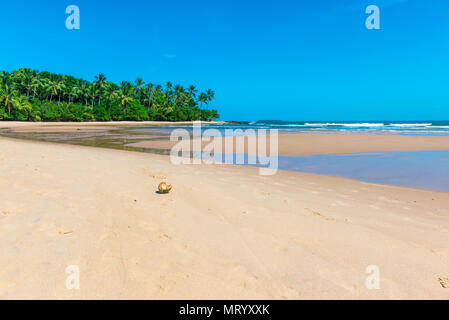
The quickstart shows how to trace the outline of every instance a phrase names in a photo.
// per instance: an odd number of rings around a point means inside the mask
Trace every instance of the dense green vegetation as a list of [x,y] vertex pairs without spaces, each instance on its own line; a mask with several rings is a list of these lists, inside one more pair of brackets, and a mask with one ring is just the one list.
[[40,72],[24,68],[10,72],[0,72],[0,120],[39,121],[117,121],[130,120],[141,121],[146,120],[169,121],[212,120],[219,117],[217,110],[209,110],[209,104],[214,98],[214,92],[210,89],[203,93],[199,93],[193,85],[186,89],[179,85],[174,86],[168,81],[164,87],[145,82],[139,78],[133,83],[123,81],[118,85],[107,80],[103,74],[99,74],[92,83],[85,80],[70,76],[53,74],[49,72]]

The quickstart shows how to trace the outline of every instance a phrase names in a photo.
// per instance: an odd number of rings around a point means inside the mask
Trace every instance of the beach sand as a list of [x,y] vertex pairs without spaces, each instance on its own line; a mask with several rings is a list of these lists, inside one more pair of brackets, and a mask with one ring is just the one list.
[[[0,138],[0,299],[7,299],[252,299],[384,299],[449,298],[449,251],[449,193],[365,183],[336,177],[280,171],[275,176],[259,176],[257,168],[219,165],[171,165],[169,157],[152,154]],[[80,271],[80,290],[66,289],[66,267],[77,265]],[[365,285],[367,277],[366,268],[371,265],[379,266],[380,290],[368,290]],[[173,185],[172,193],[165,195],[156,194],[158,184],[165,180]],[[358,147],[344,150],[367,151],[365,140],[361,138]],[[407,138],[415,148],[425,149],[418,142],[422,137]],[[354,135],[341,135],[340,140],[354,139]],[[330,146],[333,152],[342,152],[340,148]],[[386,145],[379,145],[380,150],[387,150],[386,140]],[[446,145],[432,146],[444,149]]]
[[[10,121],[6,122],[0,122],[0,129],[9,129],[13,132],[20,133],[35,132],[39,133],[52,132],[76,132],[81,130],[86,132],[95,131],[102,131],[114,129],[127,126],[139,127],[140,126],[150,126],[173,125],[192,125],[193,121],[177,122],[173,122],[167,121],[163,122],[157,121],[121,121],[99,122],[29,122]],[[215,124],[222,124],[222,121],[211,121],[207,122],[202,122],[200,123]]]

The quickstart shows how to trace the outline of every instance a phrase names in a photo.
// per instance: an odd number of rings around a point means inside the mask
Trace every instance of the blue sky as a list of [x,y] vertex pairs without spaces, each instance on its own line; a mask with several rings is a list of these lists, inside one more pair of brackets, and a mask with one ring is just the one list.
[[[212,0],[170,1],[132,0],[124,1],[64,0],[30,1],[2,1],[0,5],[0,28],[1,32],[0,69],[10,71],[20,67],[25,67],[78,76],[91,81],[97,73],[103,73],[112,81],[143,79],[155,83],[164,83],[168,80],[186,86],[193,84],[202,89],[212,88],[216,93],[216,104],[223,120],[249,120],[268,119],[293,120],[449,120],[449,0],[338,0],[275,0]],[[67,5],[78,5],[81,12],[81,29],[69,31],[65,26]],[[371,4],[380,6],[381,30],[367,30],[365,8]]]

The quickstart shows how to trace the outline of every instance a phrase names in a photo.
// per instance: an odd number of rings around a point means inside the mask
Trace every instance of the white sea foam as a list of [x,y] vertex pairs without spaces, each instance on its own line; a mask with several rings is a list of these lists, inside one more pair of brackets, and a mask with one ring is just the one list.
[[307,125],[299,124],[283,124],[277,125],[279,124],[274,124],[270,126],[277,127],[304,127]]
[[334,126],[353,127],[381,127],[385,125],[382,123],[305,123],[305,126],[324,126],[322,127],[329,126]]
[[389,126],[398,127],[427,127],[432,126],[432,123],[399,123],[401,124],[397,123],[399,124],[389,124]]

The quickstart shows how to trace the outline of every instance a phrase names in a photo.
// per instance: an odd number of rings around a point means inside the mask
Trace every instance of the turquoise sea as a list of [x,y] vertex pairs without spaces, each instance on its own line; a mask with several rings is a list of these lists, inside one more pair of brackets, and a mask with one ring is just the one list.
[[[244,123],[234,123],[222,125],[203,125],[203,127],[214,128],[224,131],[226,129],[235,129],[239,128],[244,130],[249,129],[278,129],[280,133],[364,133],[387,134],[427,135],[449,135],[449,121],[435,121],[431,120],[423,121],[286,121],[266,120],[264,121],[256,121]],[[136,130],[146,130],[149,128],[136,127]],[[188,130],[192,126],[183,126]],[[172,128],[168,125],[167,129]]]

